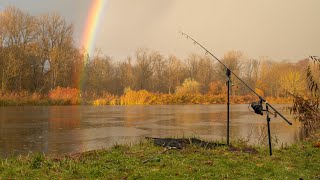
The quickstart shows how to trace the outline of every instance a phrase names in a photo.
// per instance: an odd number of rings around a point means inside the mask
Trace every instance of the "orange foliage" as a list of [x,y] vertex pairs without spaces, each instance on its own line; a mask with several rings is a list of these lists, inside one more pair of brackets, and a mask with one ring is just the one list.
[[209,94],[214,95],[218,95],[223,93],[226,92],[226,85],[219,81],[213,81],[215,82],[211,82],[209,85],[208,95]]
[[80,104],[80,92],[78,89],[74,88],[68,88],[70,87],[65,88],[61,87],[57,87],[57,88],[50,91],[48,97],[49,95],[49,99],[55,101],[65,104],[69,104],[73,105]]
[[264,95],[264,91],[258,88],[255,88],[255,92],[261,96],[264,97],[265,93]]
[[30,94],[29,92],[25,91],[16,91],[12,92],[4,91],[0,91],[0,104],[1,106],[12,105],[31,105],[42,104],[43,102],[43,97],[41,94],[35,93]]
[[[28,93],[27,91],[15,92],[0,92],[0,106],[15,105],[76,105],[81,103],[85,103],[93,105],[156,105],[179,104],[223,104],[227,102],[227,97],[225,93],[215,95],[211,94],[174,94],[152,93],[145,90],[136,91],[130,90],[126,91],[126,93],[120,97],[111,94],[107,92],[98,95],[94,93],[88,96],[88,93],[84,93],[84,97],[80,98],[80,92],[78,89],[70,88],[65,88],[57,87],[57,88],[49,92],[48,96],[44,96],[40,94],[34,93]],[[245,95],[243,96],[231,96],[229,101],[233,104],[245,104],[253,102],[258,100],[257,96],[251,95]],[[292,103],[292,98],[282,98],[266,97],[267,101],[271,103],[280,103],[287,104]]]

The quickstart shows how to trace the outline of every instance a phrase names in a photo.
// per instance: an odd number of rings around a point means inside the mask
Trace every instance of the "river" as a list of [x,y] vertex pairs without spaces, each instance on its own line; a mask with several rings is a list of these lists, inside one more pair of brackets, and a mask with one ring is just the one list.
[[[138,142],[145,137],[196,137],[208,140],[226,140],[226,105],[155,105],[151,106],[31,106],[9,107],[0,107],[0,156],[5,157],[12,155],[26,154],[33,152],[42,152],[48,154],[56,154],[73,153],[109,147],[115,144],[130,144]],[[248,105],[231,105],[231,122],[230,127],[231,141],[235,141],[239,139],[248,139],[250,144],[258,144],[264,141],[267,133],[266,124],[266,116],[261,116],[253,113],[248,110]],[[294,123],[291,127],[279,117],[275,117],[271,116],[271,134],[277,141],[278,146],[291,144],[300,140],[300,130],[298,122],[293,121],[289,112],[283,110],[284,105],[273,105]]]

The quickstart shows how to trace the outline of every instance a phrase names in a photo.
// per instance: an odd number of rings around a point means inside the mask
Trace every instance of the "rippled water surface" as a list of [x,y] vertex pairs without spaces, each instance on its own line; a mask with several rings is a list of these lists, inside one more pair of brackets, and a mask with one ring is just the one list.
[[[161,106],[63,106],[31,107],[0,107],[0,156],[6,156],[15,154],[25,154],[31,152],[43,152],[49,154],[56,154],[80,152],[90,150],[111,146],[116,143],[133,143],[138,141],[144,137],[172,137],[193,136],[211,140],[226,140],[226,105],[163,105]],[[254,114],[248,110],[248,105],[231,105],[231,140],[236,140],[241,138],[250,139],[250,143],[257,143],[263,141],[263,138],[266,133],[266,117]],[[282,110],[285,105],[276,105],[274,106],[294,123],[291,127],[278,116],[277,118],[272,117],[271,122],[271,133],[278,140],[278,144],[290,144],[299,140],[299,124],[293,121],[288,112]]]

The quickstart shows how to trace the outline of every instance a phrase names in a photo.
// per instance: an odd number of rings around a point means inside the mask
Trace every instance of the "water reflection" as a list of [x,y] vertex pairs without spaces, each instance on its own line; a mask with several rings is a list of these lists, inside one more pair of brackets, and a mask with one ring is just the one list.
[[[96,149],[104,147],[108,147],[116,143],[128,143],[135,142],[140,139],[147,136],[158,137],[169,137],[194,136],[211,140],[225,140],[226,134],[226,105],[161,105],[159,106],[104,106],[100,107],[88,106],[15,107],[0,107],[0,152],[1,156],[6,156],[14,154],[25,154],[29,152],[42,152],[50,154],[55,154],[79,152]],[[248,111],[247,105],[231,105],[231,139],[234,140],[241,138],[249,138],[251,143],[256,143],[260,141],[266,125],[266,117],[257,115]],[[287,125],[280,117],[272,118],[271,125],[271,132],[273,136],[277,136],[280,144],[290,144],[300,139],[300,130],[297,122],[292,126]],[[289,112],[283,112],[284,115],[290,118]]]
[[36,151],[40,152],[44,151],[47,147],[46,147],[48,128],[48,124],[47,120],[42,120],[47,117],[47,113],[48,113],[46,108],[36,107],[2,107],[0,110],[0,138],[0,153],[2,156],[7,155],[19,154],[22,152]]
[[81,127],[81,115],[80,111],[79,106],[66,106],[68,107],[60,106],[54,106],[49,108],[48,119],[48,124],[49,128],[48,139],[46,143],[46,149],[44,149],[45,152],[56,153],[54,152],[60,153],[74,151],[80,152],[84,149],[83,146],[82,138],[83,133],[80,131]]

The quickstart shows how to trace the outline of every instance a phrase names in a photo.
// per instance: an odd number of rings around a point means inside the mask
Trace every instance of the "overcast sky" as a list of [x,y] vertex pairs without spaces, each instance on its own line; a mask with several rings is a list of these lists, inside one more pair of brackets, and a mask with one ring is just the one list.
[[[219,57],[229,50],[240,50],[249,57],[256,58],[263,56],[267,56],[275,60],[291,59],[296,61],[311,55],[320,55],[320,0],[108,0],[103,17],[96,36],[95,46],[104,53],[117,59],[123,59],[129,55],[133,55],[137,48],[144,47],[159,51],[165,55],[174,53],[180,57],[185,57],[192,52],[200,53],[204,52],[177,33],[180,29],[195,38],[214,54]],[[90,5],[90,0],[0,0],[0,10],[9,5],[13,5],[35,15],[47,12],[57,12],[75,25],[75,42],[79,44],[83,28]]]

